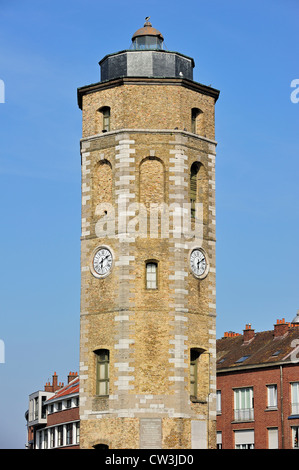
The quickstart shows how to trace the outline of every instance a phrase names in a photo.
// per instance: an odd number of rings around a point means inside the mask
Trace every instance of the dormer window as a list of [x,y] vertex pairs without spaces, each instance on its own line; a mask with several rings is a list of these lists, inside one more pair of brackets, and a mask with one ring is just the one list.
[[234,362],[237,363],[241,363],[248,359],[250,356],[248,355],[244,355],[246,356],[243,356]]

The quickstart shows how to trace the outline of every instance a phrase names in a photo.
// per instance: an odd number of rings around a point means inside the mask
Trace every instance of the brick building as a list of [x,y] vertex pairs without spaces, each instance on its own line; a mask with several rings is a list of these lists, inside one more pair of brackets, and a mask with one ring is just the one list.
[[217,340],[217,447],[225,449],[242,448],[268,449],[270,448],[289,449],[298,447],[299,415],[299,323],[288,323],[283,319],[277,321],[273,330],[255,333],[250,324],[246,325],[242,335],[237,333],[230,332],[225,334],[223,338]]
[[62,448],[79,449],[79,433],[80,429],[79,414],[79,378],[77,373],[70,372],[67,385],[58,382],[58,377],[55,372],[51,382],[46,383],[43,391],[39,391],[32,393],[29,397],[29,408],[25,415],[27,421],[28,437],[27,448],[32,449]]

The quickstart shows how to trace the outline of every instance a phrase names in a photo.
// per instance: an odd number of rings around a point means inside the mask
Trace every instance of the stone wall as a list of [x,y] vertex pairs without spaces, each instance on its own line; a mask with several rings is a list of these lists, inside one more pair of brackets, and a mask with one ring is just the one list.
[[[215,176],[214,99],[181,86],[139,84],[114,87],[83,95],[83,137],[81,141],[82,168],[81,317],[80,380],[80,446],[85,449],[101,443],[113,448],[138,448],[146,443],[154,448],[170,448],[215,447],[216,393],[215,358],[216,333],[215,328],[216,305],[215,294]],[[207,217],[191,239],[177,230],[171,209],[167,237],[162,220],[154,229],[150,224],[150,203],[163,203],[167,209],[176,207],[174,213],[177,221],[188,211],[182,204],[189,203],[190,167],[194,161],[201,163],[205,176],[204,184],[199,180],[197,200]],[[110,353],[110,373],[109,396],[102,397],[96,396],[96,360],[94,352],[98,349],[108,349]],[[115,258],[110,276],[100,279],[92,274],[92,261],[96,248],[108,245]],[[209,274],[200,281],[190,272],[189,255],[193,247],[203,247],[209,260]],[[190,399],[190,348],[196,348],[202,352],[197,366],[198,378],[197,396]],[[198,107],[203,111],[205,119],[205,136],[191,133],[191,107]],[[158,267],[157,290],[146,289],[145,270],[147,260],[156,260]],[[100,132],[97,111],[103,105],[111,108],[111,132]]]

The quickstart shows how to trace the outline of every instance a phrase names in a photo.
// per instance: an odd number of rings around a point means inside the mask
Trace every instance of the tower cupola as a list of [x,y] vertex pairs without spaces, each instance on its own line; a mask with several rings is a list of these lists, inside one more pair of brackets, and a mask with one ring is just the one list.
[[149,20],[151,18],[146,16],[145,21],[143,28],[138,29],[132,36],[132,44],[131,49],[138,50],[159,50],[163,49],[163,43],[164,39],[161,33],[157,29],[153,28]]
[[153,28],[149,21],[149,17],[146,17],[144,26],[136,31],[132,37],[132,43],[130,49],[106,55],[99,63],[101,70],[101,82],[127,77],[167,78],[181,78],[193,80],[193,69],[195,64],[193,59],[177,52],[165,50],[164,45],[164,37],[157,29]]

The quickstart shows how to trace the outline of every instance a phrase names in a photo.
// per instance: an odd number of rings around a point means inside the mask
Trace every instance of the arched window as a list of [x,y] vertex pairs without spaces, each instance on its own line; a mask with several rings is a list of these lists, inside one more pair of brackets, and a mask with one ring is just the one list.
[[190,394],[191,400],[206,402],[209,392],[209,381],[208,379],[210,363],[209,354],[205,349],[195,347],[190,349]]
[[105,396],[109,395],[109,350],[104,349],[100,349],[95,351],[96,359],[96,394],[100,396]]
[[191,132],[195,134],[203,134],[203,112],[198,108],[192,108],[191,113]]
[[95,205],[102,203],[112,203],[113,193],[113,173],[111,163],[105,159],[98,162],[95,167],[93,174],[93,186],[95,197],[94,199]]
[[147,263],[146,261],[146,288],[149,289],[157,289],[158,285],[157,280],[157,273],[158,267],[157,262],[152,261],[148,261]]
[[110,107],[106,106],[99,108],[99,112],[101,113],[102,117],[102,132],[106,132],[110,131]]
[[164,186],[165,182],[164,169],[162,161],[156,157],[147,157],[142,160],[140,165],[139,172],[139,196],[140,202],[149,208],[151,203],[156,203],[158,204],[164,202],[165,194],[165,190]]
[[[195,216],[202,218],[202,223],[206,226],[208,222],[208,186],[209,184],[208,175],[204,165],[198,162],[194,162],[191,166],[190,173],[189,200],[191,205],[191,217],[195,219]],[[198,209],[198,215],[196,215],[196,204],[199,204]]]

